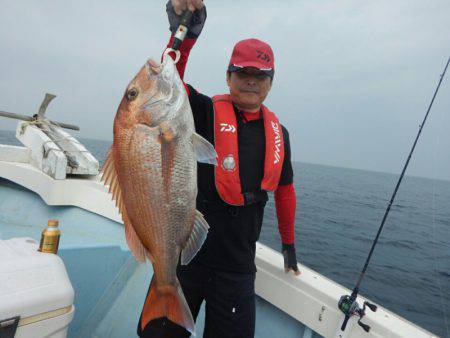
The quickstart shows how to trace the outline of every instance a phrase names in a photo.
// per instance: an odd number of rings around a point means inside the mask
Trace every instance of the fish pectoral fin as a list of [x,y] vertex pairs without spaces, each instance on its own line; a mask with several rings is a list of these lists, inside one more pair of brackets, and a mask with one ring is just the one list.
[[125,227],[126,240],[129,247],[135,258],[140,262],[144,262],[147,256],[152,260],[151,256],[144,246],[136,233],[132,224],[127,214],[125,204],[122,197],[122,193],[114,163],[114,155],[112,147],[108,153],[107,158],[102,168],[102,175],[101,180],[105,186],[109,186],[109,193],[112,193],[112,199],[115,201],[123,220]]
[[204,242],[207,236],[209,226],[201,213],[197,209],[196,212],[194,226],[189,239],[181,253],[181,265],[187,265],[192,259],[200,249]]
[[174,138],[176,134],[175,131],[171,125],[167,122],[164,122],[159,125],[160,130],[160,134],[163,140],[167,142],[171,142]]
[[217,154],[212,144],[210,143],[204,138],[195,132],[192,137],[192,142],[193,140],[194,147],[198,162],[217,165]]

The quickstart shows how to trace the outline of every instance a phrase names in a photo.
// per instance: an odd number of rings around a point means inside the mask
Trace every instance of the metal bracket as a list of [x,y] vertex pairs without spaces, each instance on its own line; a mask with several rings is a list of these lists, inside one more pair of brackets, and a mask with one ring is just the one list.
[[46,93],[43,101],[42,102],[37,115],[37,119],[44,119],[44,116],[47,108],[50,102],[55,98],[56,98],[56,95],[48,93]]
[[14,338],[19,322],[21,316],[17,316],[15,317],[3,320],[0,321],[0,337],[5,338]]
[[4,117],[21,120],[26,121],[31,123],[29,124],[35,124],[39,125],[40,122],[45,123],[46,121],[56,125],[62,128],[70,129],[75,130],[79,130],[79,127],[74,125],[59,122],[51,120],[45,118],[45,113],[49,103],[57,96],[52,94],[46,93],[44,98],[39,109],[38,113],[31,116],[23,115],[4,111],[0,111],[0,117]]

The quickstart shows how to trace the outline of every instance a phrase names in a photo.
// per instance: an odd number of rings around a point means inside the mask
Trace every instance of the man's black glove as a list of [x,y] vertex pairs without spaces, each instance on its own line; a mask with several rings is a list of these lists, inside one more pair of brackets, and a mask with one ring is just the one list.
[[[202,30],[207,17],[206,6],[203,6],[201,10],[196,10],[193,15],[192,21],[186,36],[187,38],[196,39],[200,34]],[[167,11],[170,27],[170,32],[175,33],[179,26],[181,21],[182,15],[177,15],[170,0],[166,4],[166,13]]]
[[299,275],[301,273],[300,272],[297,265],[297,261],[295,247],[294,243],[290,244],[284,244],[283,242],[282,247],[282,252],[284,259],[284,264],[285,272],[287,273],[291,270],[293,270],[295,275]]

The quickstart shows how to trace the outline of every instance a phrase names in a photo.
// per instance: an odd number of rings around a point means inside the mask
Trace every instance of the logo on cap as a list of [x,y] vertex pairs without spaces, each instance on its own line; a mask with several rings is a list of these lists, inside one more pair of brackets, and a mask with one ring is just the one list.
[[270,56],[263,51],[259,50],[257,50],[257,58],[268,63],[269,63],[271,59]]

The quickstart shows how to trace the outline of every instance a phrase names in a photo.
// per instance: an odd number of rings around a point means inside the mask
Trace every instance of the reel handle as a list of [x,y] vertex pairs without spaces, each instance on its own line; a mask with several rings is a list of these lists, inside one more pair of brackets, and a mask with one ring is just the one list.
[[377,310],[377,305],[370,303],[367,301],[365,301],[364,304],[365,305],[373,312],[376,312]]
[[371,327],[369,325],[362,323],[359,319],[358,321],[358,325],[363,328],[364,331],[368,333],[369,332]]

